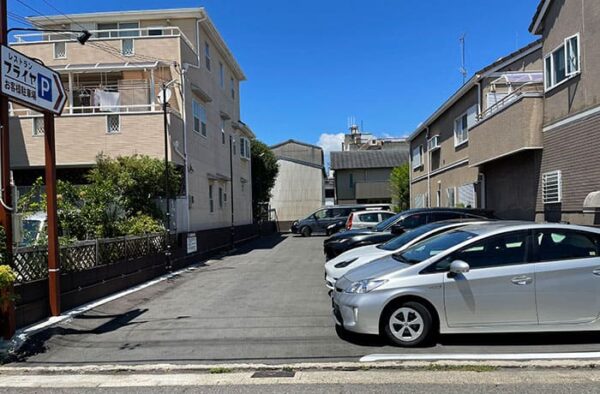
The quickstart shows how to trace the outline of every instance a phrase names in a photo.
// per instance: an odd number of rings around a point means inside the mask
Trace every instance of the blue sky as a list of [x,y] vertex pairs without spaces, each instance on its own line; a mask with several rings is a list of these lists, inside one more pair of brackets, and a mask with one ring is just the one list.
[[[534,40],[526,30],[539,0],[318,0],[291,1],[275,0],[208,0],[202,1],[172,0],[167,3],[157,0],[139,0],[90,2],[58,0],[49,0],[56,8],[66,13],[142,9],[150,9],[204,6],[249,79],[241,85],[241,99],[242,120],[249,124],[260,140],[272,144],[291,138],[311,143],[321,142],[326,147],[338,144],[339,133],[346,131],[347,117],[352,116],[364,124],[364,129],[380,136],[406,136],[461,85],[459,36],[466,33],[466,66],[470,74],[508,53]],[[24,0],[26,4],[44,13],[57,14],[44,0]],[[24,16],[36,14],[15,0],[8,0],[9,11]]]

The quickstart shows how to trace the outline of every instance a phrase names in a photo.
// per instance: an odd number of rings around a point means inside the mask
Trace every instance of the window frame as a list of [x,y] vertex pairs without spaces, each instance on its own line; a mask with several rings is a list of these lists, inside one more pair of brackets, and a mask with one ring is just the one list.
[[[452,208],[456,207],[456,187],[449,187],[447,188],[446,189],[446,207],[451,208]],[[454,204],[450,205],[450,196],[449,192],[452,191],[452,197],[453,203]]]
[[[411,150],[411,163],[412,169],[413,171],[418,169],[424,166],[424,162],[423,158],[424,152],[423,144],[421,144]],[[415,151],[418,150],[418,156],[419,160],[417,165],[415,162]]]
[[224,65],[222,61],[219,61],[219,78],[220,88],[223,89],[224,89],[225,83],[225,74]]
[[230,77],[230,89],[231,99],[234,100],[236,99],[235,82],[233,77]]
[[209,42],[205,40],[204,43],[204,53],[205,63],[205,67],[210,73],[211,71],[211,59],[210,48],[210,44]]
[[[121,55],[126,57],[130,57],[135,56],[135,41],[133,37],[128,37],[124,38],[121,38]],[[131,53],[127,54],[125,53],[124,48],[125,41],[131,41]]]
[[209,195],[209,213],[214,213],[214,204],[213,191],[214,185],[211,183],[209,183],[209,191],[208,189]]
[[[468,131],[469,127],[468,120],[468,110],[460,115],[454,119],[453,125],[454,145],[455,148],[463,145],[468,142],[469,138]],[[461,132],[466,136],[463,140],[459,141],[457,137],[457,121],[461,120],[460,121],[462,127],[463,119],[466,124],[462,130],[461,128]]]
[[[54,42],[53,47],[53,59],[67,59],[67,45],[66,41],[57,41],[59,42]],[[58,44],[62,44],[64,47],[64,55],[62,56],[57,56],[57,51],[56,49]]]
[[[572,35],[565,38],[561,44],[554,48],[554,49],[544,56],[543,60],[544,74],[544,91],[548,92],[559,86],[560,86],[581,73],[581,43],[580,32]],[[564,52],[565,76],[561,81],[556,82],[555,73],[554,54],[561,49],[562,48]],[[569,44],[573,39],[577,39],[577,70],[569,72],[568,52]]]
[[[193,118],[192,125],[192,130],[196,133],[205,138],[208,138],[208,126],[207,113],[206,108],[202,105],[200,101],[193,99],[192,102],[192,114]],[[199,129],[197,131],[195,122],[197,118],[198,120]],[[198,109],[199,113],[197,114],[195,109]]]
[[218,189],[219,193],[219,208],[222,209],[223,209],[224,204],[222,203],[224,202],[223,197],[223,187],[221,186],[220,185]]

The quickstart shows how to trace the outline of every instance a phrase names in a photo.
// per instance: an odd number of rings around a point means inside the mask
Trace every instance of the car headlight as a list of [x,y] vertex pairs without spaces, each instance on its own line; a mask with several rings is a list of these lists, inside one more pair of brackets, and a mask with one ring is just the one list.
[[343,261],[338,263],[333,266],[336,268],[343,268],[348,266],[358,259],[358,257],[352,259]]
[[379,287],[388,281],[386,280],[381,280],[365,279],[367,280],[362,280],[352,283],[349,287],[344,290],[344,293],[355,294],[362,294],[367,293]]

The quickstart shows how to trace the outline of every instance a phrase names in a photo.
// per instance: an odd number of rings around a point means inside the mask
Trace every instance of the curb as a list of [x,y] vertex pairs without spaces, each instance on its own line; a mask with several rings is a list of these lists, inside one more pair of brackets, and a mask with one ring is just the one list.
[[341,362],[323,363],[255,364],[156,364],[130,365],[125,364],[113,365],[54,366],[0,367],[0,374],[103,374],[126,373],[194,373],[223,374],[237,372],[251,372],[263,370],[270,371],[282,370],[305,371],[357,371],[380,370],[419,371],[437,372],[452,371],[489,372],[504,369],[534,370],[555,369],[600,369],[600,360],[587,361],[583,360],[555,360],[533,361],[447,361],[441,360],[439,361],[404,361],[382,362]]

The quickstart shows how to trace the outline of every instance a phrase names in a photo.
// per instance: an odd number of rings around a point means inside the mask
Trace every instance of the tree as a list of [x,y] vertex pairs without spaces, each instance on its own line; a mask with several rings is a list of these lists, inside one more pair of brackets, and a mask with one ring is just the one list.
[[269,201],[271,194],[271,190],[273,187],[279,170],[276,157],[269,147],[260,141],[256,139],[252,141],[251,148],[252,184],[252,200],[254,216],[257,219],[261,218],[262,206]]
[[410,205],[409,180],[409,164],[406,163],[393,169],[390,176],[390,182],[392,194],[392,199],[398,211],[409,209]]

